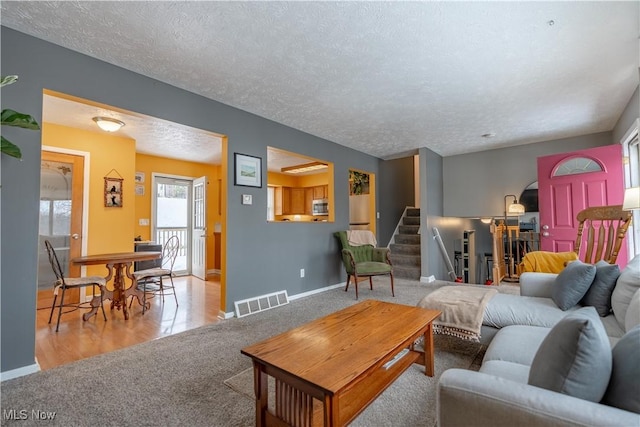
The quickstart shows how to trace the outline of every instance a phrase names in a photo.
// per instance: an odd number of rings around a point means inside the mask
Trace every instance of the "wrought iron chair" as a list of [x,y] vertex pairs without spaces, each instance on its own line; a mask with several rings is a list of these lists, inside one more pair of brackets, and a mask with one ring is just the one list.
[[[178,302],[173,279],[173,270],[176,258],[180,247],[180,243],[177,236],[173,236],[164,243],[162,254],[162,262],[160,267],[146,269],[133,272],[133,275],[139,286],[142,283],[142,290],[144,294],[143,301],[143,315],[145,312],[146,306],[147,284],[154,281],[159,286],[157,290],[152,290],[153,293],[160,292],[164,304],[165,289],[171,289],[175,299],[176,305],[178,307]],[[165,285],[163,278],[170,278],[171,285]]]
[[65,278],[55,250],[49,240],[45,240],[45,246],[47,250],[49,261],[56,277],[56,281],[54,284],[54,297],[48,322],[50,325],[56,304],[58,294],[61,290],[60,303],[58,306],[58,314],[56,326],[56,333],[59,329],[59,325],[63,307],[73,307],[73,310],[66,311],[65,313],[77,310],[82,307],[82,302],[78,303],[64,304],[65,293],[69,289],[87,287],[92,286],[95,294],[96,286],[100,289],[101,307],[104,319],[106,321],[106,315],[102,301],[103,291],[106,285],[105,278],[98,276],[90,276],[74,278]]
[[[615,264],[625,236],[633,218],[631,211],[622,211],[622,205],[613,205],[611,206],[589,207],[579,212],[576,218],[579,222],[576,240],[573,251],[556,253],[540,251],[529,252],[523,259],[520,268],[520,272],[530,271],[558,273],[557,268],[561,270],[568,259],[579,259],[586,263],[594,264],[601,260],[606,261],[611,264]],[[537,262],[536,257],[544,256],[548,262]],[[552,269],[548,267],[537,267],[545,264],[553,266],[561,265]],[[586,240],[584,235],[586,229]]]
[[394,292],[393,269],[390,258],[390,252],[388,248],[377,248],[368,244],[356,246],[352,246],[349,242],[346,231],[340,231],[333,234],[338,238],[342,246],[341,254],[343,263],[347,274],[347,281],[345,291],[348,291],[351,278],[354,277],[354,282],[356,297],[358,300],[358,277],[368,277],[371,291],[373,286],[372,281],[372,276],[385,275],[389,275],[391,284],[392,296],[395,296]]

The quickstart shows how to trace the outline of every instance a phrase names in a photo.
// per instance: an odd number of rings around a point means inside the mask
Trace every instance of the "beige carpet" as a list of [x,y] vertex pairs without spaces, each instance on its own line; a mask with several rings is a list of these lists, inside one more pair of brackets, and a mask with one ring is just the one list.
[[[450,336],[436,335],[434,339],[435,343],[435,366],[436,374],[433,378],[425,376],[423,367],[419,365],[413,365],[402,375],[366,409],[351,425],[356,426],[394,426],[399,419],[403,419],[403,425],[419,425],[423,419],[435,420],[436,414],[436,388],[439,377],[446,369],[459,368],[478,370],[486,348],[480,344],[461,340]],[[253,376],[253,368],[248,368],[225,380],[224,384],[244,398],[254,403]],[[274,395],[274,380],[269,377],[269,406],[273,409]]]

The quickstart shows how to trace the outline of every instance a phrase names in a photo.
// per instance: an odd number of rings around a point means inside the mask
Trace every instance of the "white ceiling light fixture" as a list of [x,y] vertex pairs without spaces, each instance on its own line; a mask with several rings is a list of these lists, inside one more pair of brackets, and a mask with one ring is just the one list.
[[109,132],[115,132],[125,125],[125,123],[119,120],[107,117],[93,117],[93,121],[103,130]]
[[329,167],[327,164],[320,162],[312,162],[310,163],[294,166],[280,168],[282,173],[290,173],[294,174],[312,171]]

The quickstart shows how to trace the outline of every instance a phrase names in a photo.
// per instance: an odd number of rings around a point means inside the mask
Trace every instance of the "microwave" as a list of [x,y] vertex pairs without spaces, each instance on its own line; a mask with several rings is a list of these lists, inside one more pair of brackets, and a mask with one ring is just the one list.
[[313,200],[312,201],[312,215],[316,216],[317,215],[328,215],[329,211],[328,210],[328,199],[315,199]]

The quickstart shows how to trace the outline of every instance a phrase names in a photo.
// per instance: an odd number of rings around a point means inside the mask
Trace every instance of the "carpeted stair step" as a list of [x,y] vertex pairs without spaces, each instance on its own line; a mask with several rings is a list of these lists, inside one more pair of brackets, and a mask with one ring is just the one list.
[[404,225],[415,225],[419,226],[420,224],[420,217],[418,216],[404,216],[402,221]]
[[420,215],[420,209],[418,208],[408,208],[406,211],[406,216],[411,217],[419,217]]
[[420,245],[420,235],[416,234],[396,234],[395,237],[395,243],[404,244],[409,244]]
[[393,254],[392,252],[391,257],[392,264],[395,266],[400,266],[404,267],[407,266],[420,267],[421,263],[421,255],[413,255]]
[[399,228],[399,234],[417,234],[420,227],[419,225],[400,225]]
[[408,255],[415,255],[420,256],[421,252],[420,245],[414,245],[394,243],[390,245],[390,249],[392,254]]
[[402,278],[406,279],[419,280],[421,271],[420,267],[401,266],[397,266],[393,265],[393,274],[395,278]]

